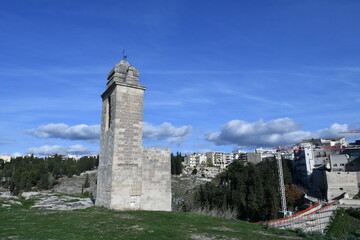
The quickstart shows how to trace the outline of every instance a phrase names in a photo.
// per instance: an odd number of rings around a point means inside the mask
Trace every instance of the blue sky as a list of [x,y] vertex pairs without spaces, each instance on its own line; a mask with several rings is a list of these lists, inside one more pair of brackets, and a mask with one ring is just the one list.
[[[98,136],[99,132],[101,101],[100,95],[105,89],[107,72],[122,59],[122,49],[126,49],[129,62],[140,71],[140,83],[146,87],[144,109],[144,145],[168,147],[173,151],[191,152],[213,150],[230,152],[234,149],[252,149],[260,146],[289,145],[308,137],[335,137],[345,135],[340,132],[360,128],[360,1],[295,1],[290,0],[250,1],[135,1],[48,1],[44,0],[22,1],[13,0],[0,2],[0,154],[19,154],[34,153],[38,155],[45,155],[57,152],[73,154],[97,154],[99,149]],[[345,134],[348,139],[360,139],[360,134]]]

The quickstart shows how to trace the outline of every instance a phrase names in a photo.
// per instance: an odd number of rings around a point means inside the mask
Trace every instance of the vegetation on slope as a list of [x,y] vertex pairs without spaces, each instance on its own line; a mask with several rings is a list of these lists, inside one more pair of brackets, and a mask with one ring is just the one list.
[[[280,204],[279,187],[276,161],[269,159],[256,165],[250,164],[245,165],[240,162],[234,162],[228,167],[227,171],[220,175],[218,182],[210,182],[201,186],[195,196],[195,202],[197,206],[211,210],[214,209],[225,211],[231,209],[237,211],[237,217],[242,220],[259,221],[267,220],[276,218],[277,214],[280,209]],[[295,207],[295,202],[302,198],[303,194],[297,189],[296,185],[291,185],[292,177],[286,161],[283,161],[284,179],[286,185],[287,205],[291,208]]]
[[174,175],[180,175],[182,172],[183,167],[182,164],[183,160],[184,162],[184,157],[181,153],[177,152],[175,156],[172,152],[171,155],[171,174]]
[[327,231],[326,236],[328,236],[330,240],[331,239],[345,239],[349,240],[354,239],[360,239],[360,212],[359,210],[349,209],[347,210],[343,209],[339,209],[336,213],[336,214],[332,222]]
[[[55,211],[14,207],[9,208],[0,208],[0,239],[74,239],[80,240],[83,239],[157,239],[169,239],[173,240],[180,239],[210,240],[223,239],[303,239],[305,235],[294,232],[269,229],[264,226],[236,220],[230,220],[186,213],[139,211],[130,211],[124,212],[108,210],[103,208],[93,207],[84,210],[62,211]],[[306,239],[314,239],[312,235],[304,238]],[[320,235],[316,239],[323,239]]]
[[13,195],[17,195],[21,191],[28,191],[35,187],[40,190],[45,189],[49,189],[56,184],[56,181],[59,177],[64,176],[72,177],[74,175],[78,175],[82,172],[96,168],[98,165],[98,157],[83,157],[76,161],[73,159],[62,160],[61,155],[55,155],[54,157],[44,158],[37,158],[32,155],[27,157],[19,157],[8,162],[4,162],[0,159],[0,180],[1,178],[0,186],[7,188],[9,188]]

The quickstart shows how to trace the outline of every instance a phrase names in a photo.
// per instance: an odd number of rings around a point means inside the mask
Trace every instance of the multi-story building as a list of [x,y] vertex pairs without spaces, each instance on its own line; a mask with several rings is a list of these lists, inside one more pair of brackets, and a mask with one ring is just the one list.
[[249,152],[247,153],[246,154],[246,162],[254,164],[260,163],[262,160],[262,155],[261,153],[253,152]]
[[233,161],[238,161],[245,162],[247,158],[246,154],[248,154],[244,151],[238,150],[234,150],[232,153],[234,157]]
[[212,165],[215,166],[217,166],[221,168],[225,168],[227,164],[226,158],[226,154],[223,152],[215,152],[211,151],[206,153],[207,162]]
[[196,153],[189,155],[185,156],[184,160],[185,164],[191,167],[197,166],[199,165],[206,164],[207,158],[205,154],[201,154]]
[[232,152],[234,153],[226,153],[226,164],[228,165],[235,161],[239,159],[239,153],[238,153]]
[[298,147],[294,152],[294,161],[295,179],[305,185],[309,186],[310,182],[310,176],[313,172],[313,170],[318,168],[325,167],[330,161],[330,155],[338,155],[347,145],[346,138],[332,138],[330,139],[306,139],[301,142]]

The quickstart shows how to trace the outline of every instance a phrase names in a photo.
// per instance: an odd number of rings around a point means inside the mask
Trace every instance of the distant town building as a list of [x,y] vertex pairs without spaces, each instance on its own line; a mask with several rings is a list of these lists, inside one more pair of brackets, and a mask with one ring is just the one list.
[[211,151],[206,153],[207,163],[214,166],[220,167],[221,169],[225,168],[227,164],[226,159],[226,154],[223,152],[215,152]]
[[192,167],[200,165],[205,165],[207,160],[207,159],[205,154],[201,154],[195,153],[194,154],[186,155],[184,159],[185,165]]
[[246,160],[248,163],[257,164],[261,162],[262,160],[262,155],[261,153],[253,152],[250,152],[246,153],[247,158],[246,159]]
[[[359,192],[360,188],[360,145],[351,144],[347,145],[345,138],[336,138],[334,139],[315,139],[311,141],[307,140],[303,141],[301,145],[304,149],[297,150],[295,161],[295,172],[298,179],[313,192],[317,192],[328,200],[339,198],[346,196],[351,198]],[[300,164],[302,164],[303,168],[300,168]]]
[[229,165],[233,162],[239,159],[239,153],[234,153],[235,152],[231,153],[226,153],[226,164]]
[[4,162],[10,162],[11,160],[11,156],[6,155],[2,155],[1,154],[0,159],[4,160]]
[[306,139],[301,142],[298,147],[295,151],[294,165],[295,177],[297,181],[302,183],[305,185],[309,185],[310,176],[313,172],[313,170],[322,166],[326,165],[330,160],[330,155],[340,154],[340,151],[347,146],[346,139],[344,138],[332,138],[330,139]]

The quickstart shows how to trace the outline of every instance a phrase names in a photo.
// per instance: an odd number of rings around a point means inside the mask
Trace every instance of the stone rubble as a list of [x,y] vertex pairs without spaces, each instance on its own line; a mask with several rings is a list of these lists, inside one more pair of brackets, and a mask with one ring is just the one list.
[[11,192],[9,191],[5,191],[7,192],[0,192],[0,199],[18,199],[18,197],[16,196],[11,195]]
[[[34,204],[29,208],[35,208],[53,210],[66,210],[83,209],[94,206],[94,204],[90,198],[85,198],[74,196],[65,195],[56,193],[44,192],[25,192],[20,195],[27,200],[34,199]],[[0,200],[2,203],[0,207],[10,207],[13,205],[22,205],[22,203],[17,196],[12,196],[10,192],[0,192]]]

